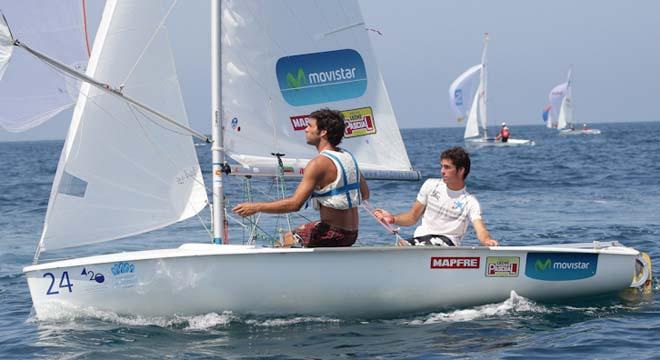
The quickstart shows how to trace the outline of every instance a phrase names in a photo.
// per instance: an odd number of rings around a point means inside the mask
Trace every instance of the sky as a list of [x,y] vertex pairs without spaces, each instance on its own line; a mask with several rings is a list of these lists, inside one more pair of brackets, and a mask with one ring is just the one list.
[[[492,125],[504,121],[511,125],[543,125],[541,114],[551,88],[565,81],[569,67],[573,67],[573,94],[576,122],[589,123],[639,121],[660,121],[656,105],[660,86],[660,27],[657,19],[660,13],[660,1],[566,0],[545,1],[517,0],[410,0],[405,2],[386,0],[359,0],[367,27],[379,30],[383,34],[369,33],[372,43],[400,128],[452,127],[461,125],[456,123],[449,107],[448,88],[451,82],[466,69],[480,62],[484,33],[489,32],[488,66],[489,116]],[[208,66],[186,66],[209,52],[210,34],[205,22],[198,19],[209,19],[210,6],[208,0],[185,0],[178,3],[168,22],[184,97],[191,126],[198,131],[210,133],[210,93],[204,90],[210,88],[210,71]],[[65,112],[43,125],[26,132],[15,134],[0,129],[0,141],[64,139],[72,112]],[[88,1],[92,13],[100,13],[100,1]]]

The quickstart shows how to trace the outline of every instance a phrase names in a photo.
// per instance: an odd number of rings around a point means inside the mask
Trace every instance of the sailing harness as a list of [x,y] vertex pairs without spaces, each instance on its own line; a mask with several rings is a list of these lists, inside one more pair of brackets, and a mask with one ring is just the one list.
[[337,152],[349,155],[355,167],[355,181],[349,182],[346,169],[342,160],[330,151],[324,149],[320,154],[329,158],[335,163],[337,170],[341,173],[342,185],[323,192],[314,191],[311,196],[312,199],[316,198],[317,203],[331,208],[340,209],[348,209],[356,207],[362,202],[360,188],[360,175],[358,163],[355,158],[350,152],[343,150]]

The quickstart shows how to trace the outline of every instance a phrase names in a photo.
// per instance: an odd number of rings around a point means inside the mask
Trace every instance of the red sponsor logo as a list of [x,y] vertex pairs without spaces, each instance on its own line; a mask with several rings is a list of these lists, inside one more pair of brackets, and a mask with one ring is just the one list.
[[297,116],[290,116],[290,120],[292,124],[294,131],[299,131],[304,130],[308,126],[309,118],[307,115],[301,115]]
[[480,266],[480,257],[431,257],[431,269],[478,269]]

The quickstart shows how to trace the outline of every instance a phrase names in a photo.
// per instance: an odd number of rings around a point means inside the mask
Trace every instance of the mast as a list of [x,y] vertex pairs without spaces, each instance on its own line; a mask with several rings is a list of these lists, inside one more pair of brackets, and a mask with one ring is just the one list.
[[567,87],[566,92],[565,99],[568,103],[568,105],[570,105],[568,109],[570,113],[565,114],[569,115],[567,121],[566,121],[568,126],[570,127],[573,123],[573,115],[574,115],[573,111],[572,90],[571,92],[572,84],[572,64],[569,68],[569,70],[567,80]]
[[221,0],[211,0],[211,53],[212,107],[211,111],[212,117],[212,136],[213,140],[212,149],[212,169],[213,183],[212,187],[213,195],[212,200],[213,242],[217,244],[226,243],[224,236],[225,230],[223,177],[222,171],[225,160],[222,118],[222,90],[221,67],[222,63],[221,50],[221,15],[222,7]]
[[484,35],[484,47],[481,60],[482,66],[482,70],[480,80],[480,86],[482,90],[481,100],[480,105],[481,124],[484,131],[483,137],[486,138],[488,137],[487,130],[487,65],[486,61],[487,47],[489,38],[489,34],[486,32]]

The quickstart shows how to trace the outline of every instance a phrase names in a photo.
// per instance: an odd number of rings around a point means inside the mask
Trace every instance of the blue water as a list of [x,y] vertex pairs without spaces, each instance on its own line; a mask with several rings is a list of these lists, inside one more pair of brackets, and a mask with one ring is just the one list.
[[[515,296],[503,302],[476,307],[387,319],[337,319],[325,317],[253,317],[227,313],[202,314],[192,317],[142,318],[95,311],[84,315],[62,314],[46,320],[35,320],[31,311],[31,300],[21,268],[30,263],[40,233],[62,141],[0,143],[0,304],[0,358],[61,358],[74,359],[165,358],[490,358],[657,358],[660,351],[660,308],[656,289],[649,296],[626,299],[613,295],[546,305]],[[513,126],[513,137],[535,139],[536,147],[482,149],[472,152],[473,165],[467,188],[480,199],[490,234],[506,245],[532,245],[615,240],[648,252],[657,265],[660,253],[660,123],[597,124],[604,134],[597,136],[560,137],[553,131],[537,126]],[[207,241],[207,235],[197,218],[170,227],[126,240],[51,254],[51,258],[175,246],[182,242]],[[426,177],[439,175],[439,154],[444,149],[462,143],[462,128],[403,130],[403,135],[412,164]],[[372,204],[395,211],[407,211],[422,183],[370,181]],[[393,243],[393,239],[367,215],[363,214],[359,246]],[[230,204],[242,201],[240,178],[227,181]],[[208,146],[197,147],[208,185],[209,165]],[[270,181],[254,184],[262,198],[275,192]],[[284,217],[265,219],[264,228],[269,231],[285,225]],[[241,226],[232,226],[232,242],[242,242]],[[478,243],[470,230],[463,244]],[[315,218],[310,208],[302,215]],[[208,213],[202,213],[202,219],[208,223]],[[305,221],[294,216],[293,223]]]

